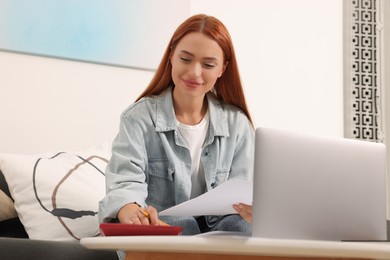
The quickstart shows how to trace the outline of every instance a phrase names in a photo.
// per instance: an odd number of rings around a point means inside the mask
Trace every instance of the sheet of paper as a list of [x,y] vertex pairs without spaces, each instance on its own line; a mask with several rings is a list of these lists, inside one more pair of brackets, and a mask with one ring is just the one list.
[[190,200],[160,212],[159,216],[190,216],[213,215],[224,215],[238,213],[233,209],[232,205],[240,202],[252,205],[252,201],[253,183],[239,180],[228,180],[210,191]]

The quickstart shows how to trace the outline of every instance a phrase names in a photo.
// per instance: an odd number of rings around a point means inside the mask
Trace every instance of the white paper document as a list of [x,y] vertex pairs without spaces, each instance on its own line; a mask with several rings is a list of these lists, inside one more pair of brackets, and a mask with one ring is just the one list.
[[231,179],[213,189],[195,198],[160,212],[159,213],[160,216],[190,216],[213,215],[224,215],[238,213],[233,209],[232,205],[241,202],[247,204],[252,205],[253,182],[251,182]]

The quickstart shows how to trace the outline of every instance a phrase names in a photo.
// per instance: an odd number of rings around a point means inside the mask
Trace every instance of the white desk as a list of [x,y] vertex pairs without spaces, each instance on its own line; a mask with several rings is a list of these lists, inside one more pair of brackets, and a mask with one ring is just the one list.
[[[128,252],[126,259],[132,259],[130,255],[138,256],[138,259],[173,259],[173,255],[177,258],[182,255],[181,259],[284,259],[282,257],[287,257],[288,259],[305,257],[310,258],[319,258],[326,259],[331,258],[390,259],[390,242],[343,242],[321,241],[297,240],[273,239],[252,238],[236,236],[129,236],[127,237],[103,237],[85,238],[81,239],[81,245],[90,249],[113,250],[120,250]],[[154,252],[162,253],[165,257],[156,257]],[[198,254],[203,257],[196,258],[187,256],[192,256]],[[144,252],[148,252],[155,257],[150,257]],[[144,253],[141,258],[139,252]],[[267,256],[271,258],[263,258]]]

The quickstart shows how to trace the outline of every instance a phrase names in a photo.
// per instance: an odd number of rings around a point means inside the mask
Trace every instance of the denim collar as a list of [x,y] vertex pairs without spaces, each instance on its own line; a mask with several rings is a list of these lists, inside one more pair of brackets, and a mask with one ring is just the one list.
[[[157,99],[157,117],[155,130],[158,132],[163,132],[168,131],[177,130],[176,118],[173,105],[173,101],[172,94],[173,89],[174,88],[170,87],[160,95]],[[228,123],[224,109],[220,101],[219,101],[210,94],[206,95],[208,102],[208,107],[210,115],[210,131],[209,138],[212,138],[214,136],[229,136],[229,128]]]

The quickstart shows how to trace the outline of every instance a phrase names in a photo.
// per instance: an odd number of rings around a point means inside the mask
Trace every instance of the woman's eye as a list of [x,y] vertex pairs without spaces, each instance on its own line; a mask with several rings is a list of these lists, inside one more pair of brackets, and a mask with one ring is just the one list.
[[216,66],[213,64],[209,64],[207,63],[203,65],[207,68],[213,68]]
[[191,61],[189,58],[182,57],[180,58],[183,62],[187,62],[187,63]]

